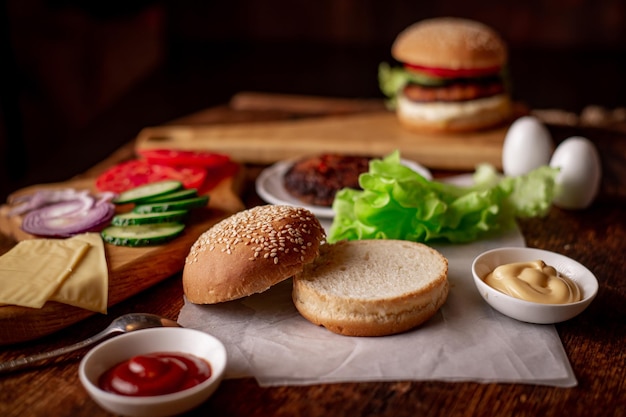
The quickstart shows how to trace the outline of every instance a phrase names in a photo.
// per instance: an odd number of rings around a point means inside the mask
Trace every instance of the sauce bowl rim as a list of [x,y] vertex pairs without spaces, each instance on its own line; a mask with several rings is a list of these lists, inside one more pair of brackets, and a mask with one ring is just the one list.
[[[81,360],[79,367],[79,378],[87,390],[99,396],[101,400],[136,405],[149,403],[154,404],[171,402],[198,395],[209,387],[220,382],[225,371],[227,359],[225,346],[219,339],[207,333],[194,329],[169,327],[167,328],[158,328],[146,329],[120,335],[107,340],[92,348]],[[211,369],[211,377],[194,386],[180,391],[166,394],[146,396],[131,396],[113,393],[101,389],[96,379],[103,375],[88,368],[97,365],[93,363],[94,358],[108,350],[114,349],[116,345],[129,343],[134,339],[148,338],[156,334],[163,334],[167,333],[186,333],[193,334],[193,337],[203,338],[209,341],[217,351],[218,358],[224,358],[216,361],[209,359],[187,349],[181,344],[177,350],[165,348],[160,348],[157,343],[150,351],[130,352],[124,355],[125,359],[112,361],[112,364],[103,368],[107,368],[132,357],[141,354],[162,352],[177,353],[191,353],[209,362]],[[175,334],[172,338],[178,337]]]
[[[517,320],[537,324],[552,324],[561,322],[571,319],[583,312],[595,298],[599,289],[599,283],[596,277],[589,269],[579,262],[562,254],[538,248],[518,247],[502,247],[485,251],[475,257],[471,265],[471,273],[476,288],[483,301],[496,311]],[[544,260],[549,265],[553,262],[569,266],[576,276],[569,273],[563,273],[578,285],[582,292],[582,299],[576,302],[557,304],[543,303],[525,300],[506,294],[488,285],[483,279],[487,269],[490,273],[497,266],[507,263],[540,260]]]

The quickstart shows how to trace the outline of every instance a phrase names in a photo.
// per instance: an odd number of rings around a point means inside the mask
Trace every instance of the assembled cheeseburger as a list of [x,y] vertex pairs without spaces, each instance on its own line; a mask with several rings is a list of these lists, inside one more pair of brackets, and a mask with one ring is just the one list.
[[393,44],[391,52],[394,59],[401,63],[402,67],[392,67],[384,62],[379,69],[380,90],[390,98],[389,103],[395,110],[402,125],[412,130],[449,132],[479,130],[500,124],[511,117],[511,104],[504,77],[508,56],[506,44],[494,30],[479,22],[460,18],[447,17],[424,20],[411,25],[399,34]]

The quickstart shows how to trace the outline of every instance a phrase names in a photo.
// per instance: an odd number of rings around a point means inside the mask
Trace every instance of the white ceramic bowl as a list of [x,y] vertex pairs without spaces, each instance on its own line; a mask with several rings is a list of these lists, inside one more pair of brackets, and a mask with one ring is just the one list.
[[[598,293],[598,282],[595,276],[585,267],[576,261],[558,253],[532,248],[511,247],[494,249],[483,253],[476,257],[472,264],[472,272],[475,284],[483,299],[496,310],[508,316],[521,321],[540,324],[548,324],[561,322],[571,319],[585,310]],[[562,304],[544,304],[522,300],[503,293],[491,287],[483,281],[484,277],[498,266],[509,263],[534,261],[541,260],[553,267],[560,273],[572,279],[580,288],[582,292],[582,300],[577,302]]]
[[[209,398],[220,384],[226,365],[227,359],[225,347],[219,340],[208,334],[192,329],[170,327],[143,330],[118,336],[104,342],[90,350],[81,361],[79,368],[80,381],[94,401],[110,412],[127,416],[148,416],[155,417],[176,415],[195,408]],[[115,365],[136,355],[151,353],[152,352],[174,352],[192,354],[208,361],[212,371],[211,377],[198,385],[182,391],[165,395],[136,397],[120,395],[104,391],[98,387],[98,379],[107,370]]]

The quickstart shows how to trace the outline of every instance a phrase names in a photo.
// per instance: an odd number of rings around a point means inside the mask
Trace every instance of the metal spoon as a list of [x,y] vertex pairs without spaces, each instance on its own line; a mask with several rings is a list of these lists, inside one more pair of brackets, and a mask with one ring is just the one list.
[[144,329],[160,327],[180,327],[175,321],[152,314],[142,313],[132,313],[118,317],[107,327],[99,333],[78,343],[47,352],[0,363],[0,373],[9,372],[35,364],[35,363],[49,359],[72,352],[99,342],[110,336]]

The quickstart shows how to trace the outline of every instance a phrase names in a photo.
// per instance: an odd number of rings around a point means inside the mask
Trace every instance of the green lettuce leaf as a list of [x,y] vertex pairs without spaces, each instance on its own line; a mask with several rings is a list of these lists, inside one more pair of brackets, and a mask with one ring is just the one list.
[[328,235],[328,241],[332,243],[341,240],[372,239],[400,239],[420,242],[441,241],[456,243],[470,242],[489,234],[505,230],[514,226],[516,218],[544,216],[550,209],[554,195],[554,183],[558,170],[547,166],[539,168],[526,175],[517,177],[501,177],[492,165],[485,164],[478,166],[473,176],[473,185],[466,187],[438,181],[429,180],[400,163],[400,152],[396,151],[382,159],[371,160],[368,172],[361,175],[359,181],[362,190],[344,188],[337,193],[333,205],[335,216]]
[[432,77],[425,74],[420,74],[413,72],[409,72],[400,66],[392,67],[386,62],[379,64],[378,73],[378,77],[379,87],[382,93],[388,98],[387,105],[390,108],[395,108],[397,95],[408,83],[415,83],[421,85],[435,86],[442,85],[446,82],[440,78]]

